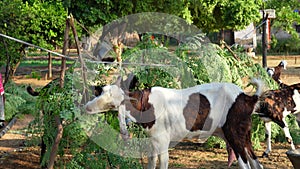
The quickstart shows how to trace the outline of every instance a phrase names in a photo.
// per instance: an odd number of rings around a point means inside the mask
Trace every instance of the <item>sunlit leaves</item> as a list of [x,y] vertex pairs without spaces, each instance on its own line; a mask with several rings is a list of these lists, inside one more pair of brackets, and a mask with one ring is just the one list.
[[297,38],[298,37],[298,33],[295,31],[294,24],[300,24],[300,16],[298,12],[295,12],[296,9],[300,9],[300,5],[299,1],[295,0],[269,0],[265,2],[265,8],[268,9],[275,9],[276,11],[276,18],[271,20],[272,27],[275,28],[283,30],[292,35],[293,38]]
[[258,21],[259,17],[259,13],[261,1],[257,1],[253,0],[249,1],[237,0],[232,1],[226,0],[200,0],[196,1],[191,1],[190,9],[192,13],[193,19],[194,17],[193,23],[195,24],[200,28],[207,32],[217,31],[221,30],[230,29],[239,30],[244,28],[252,22]]

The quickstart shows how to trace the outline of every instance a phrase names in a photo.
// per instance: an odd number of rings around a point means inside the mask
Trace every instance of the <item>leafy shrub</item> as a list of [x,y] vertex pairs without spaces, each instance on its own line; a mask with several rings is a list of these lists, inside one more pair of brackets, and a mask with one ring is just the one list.
[[[291,37],[291,38],[282,39],[278,39],[274,36],[273,35],[271,40],[270,47],[272,48],[268,49],[268,53],[275,55],[280,55],[285,54],[283,55],[295,54],[299,54],[300,43],[300,39],[298,38]],[[257,54],[258,53],[262,53],[262,48],[261,43],[257,43],[258,45],[256,49]]]
[[18,85],[11,81],[9,81],[5,86],[5,117],[6,121],[12,120],[11,119],[11,118],[18,114],[28,114],[34,111],[35,103],[34,104],[35,99],[31,99],[33,98],[27,93],[26,86],[22,85]]

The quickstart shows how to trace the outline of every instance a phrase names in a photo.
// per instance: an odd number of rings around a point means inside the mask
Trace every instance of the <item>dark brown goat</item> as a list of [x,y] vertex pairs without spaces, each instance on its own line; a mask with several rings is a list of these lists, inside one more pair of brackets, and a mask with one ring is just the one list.
[[287,63],[285,60],[282,60],[276,67],[272,68],[267,68],[267,72],[269,76],[273,78],[275,82],[276,81],[279,85],[281,87],[287,86],[283,83],[282,82],[280,78],[282,71],[286,69]]

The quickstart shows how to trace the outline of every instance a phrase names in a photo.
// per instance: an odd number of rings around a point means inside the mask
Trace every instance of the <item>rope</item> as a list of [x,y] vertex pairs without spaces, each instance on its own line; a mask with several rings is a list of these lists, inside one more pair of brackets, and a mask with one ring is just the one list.
[[[61,53],[54,52],[50,50],[46,49],[36,45],[28,43],[28,42],[23,41],[16,38],[11,37],[7,35],[1,34],[0,32],[0,36],[4,37],[17,42],[30,46],[40,49],[53,54],[58,56],[72,60],[78,60],[73,58],[72,58],[65,55],[59,54]],[[133,63],[124,63],[123,61],[122,65],[134,65],[139,66],[137,65],[144,66],[155,66],[159,67],[168,66],[176,66],[174,65],[155,64],[149,64]],[[120,63],[113,62],[97,61],[93,61],[91,62],[106,64],[118,64]]]
[[[250,31],[241,38],[240,37],[241,40],[246,38],[249,34],[255,31],[265,23],[266,23],[267,20],[263,20],[265,21],[261,21],[263,22],[261,23],[252,30]],[[234,43],[231,47],[232,47],[238,43]]]
[[58,56],[72,60],[76,60],[76,59],[63,55],[59,53],[55,52],[52,51],[41,47],[33,44],[31,44],[27,42],[23,41],[19,39],[14,38],[7,35],[1,34],[0,32],[0,36],[1,36],[8,39],[24,44],[29,46],[33,46],[32,47],[40,49],[53,54]]
[[[172,65],[158,64],[152,64],[136,63],[126,63],[122,62],[121,65],[126,65],[141,66],[146,66],[161,67],[176,67],[176,65]],[[115,65],[119,65],[121,64],[117,62],[113,62],[99,61],[88,61],[91,63],[97,63],[108,64]]]

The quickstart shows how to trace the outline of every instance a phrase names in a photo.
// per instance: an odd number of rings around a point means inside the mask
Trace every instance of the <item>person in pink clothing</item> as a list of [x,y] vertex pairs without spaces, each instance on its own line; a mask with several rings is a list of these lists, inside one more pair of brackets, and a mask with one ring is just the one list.
[[0,72],[0,128],[4,127],[5,118],[4,107],[4,88],[2,79],[2,75]]

